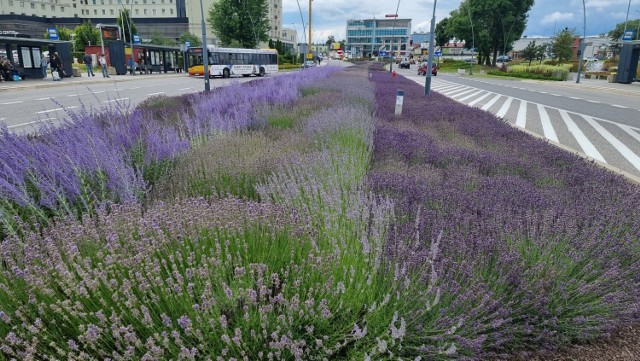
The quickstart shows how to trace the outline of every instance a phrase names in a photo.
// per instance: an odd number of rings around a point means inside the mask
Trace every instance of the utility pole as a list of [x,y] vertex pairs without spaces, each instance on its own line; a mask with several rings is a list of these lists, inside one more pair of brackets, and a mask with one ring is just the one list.
[[206,28],[205,24],[203,4],[203,0],[200,0],[201,14],[202,39],[202,55],[203,65],[205,92],[210,92],[210,82],[208,62],[209,60],[208,56],[208,52],[206,38]]
[[433,15],[431,20],[430,33],[430,38],[428,52],[428,59],[426,72],[425,87],[424,94],[425,96],[430,94],[431,82],[432,69],[433,61],[434,40],[435,24],[435,16],[437,0],[434,0]]
[[584,53],[583,45],[586,39],[586,11],[585,0],[583,0],[583,36],[580,40],[579,45],[579,60],[577,74],[577,78],[576,83],[580,83],[581,71],[583,59],[583,51]]
[[308,37],[308,48],[307,59],[305,59],[305,61],[308,59],[313,59],[312,50],[312,0],[309,0],[309,16]]
[[474,51],[475,53],[475,37],[474,32],[472,19],[470,9],[470,4],[468,1],[467,6],[467,8],[470,21],[471,28],[472,34],[472,60],[470,63],[470,75],[473,75],[473,63],[475,60]]

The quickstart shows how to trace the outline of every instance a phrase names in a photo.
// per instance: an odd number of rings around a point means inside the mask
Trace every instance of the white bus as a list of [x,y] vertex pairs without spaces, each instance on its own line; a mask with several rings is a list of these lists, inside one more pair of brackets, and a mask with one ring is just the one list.
[[[220,48],[210,45],[207,46],[209,63],[209,75],[212,77],[219,76],[225,78],[235,75],[250,76],[250,75],[263,76],[267,74],[273,74],[278,72],[278,62],[277,51],[273,49],[253,49],[231,48]],[[189,71],[189,75],[204,75],[204,69],[202,59],[202,48],[190,48],[188,51],[190,64]]]

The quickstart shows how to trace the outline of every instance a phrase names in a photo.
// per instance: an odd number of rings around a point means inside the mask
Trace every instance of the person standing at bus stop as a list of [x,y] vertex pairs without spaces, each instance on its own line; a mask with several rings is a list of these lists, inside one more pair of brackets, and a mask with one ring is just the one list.
[[106,58],[103,52],[100,55],[99,61],[102,68],[102,73],[103,77],[110,78],[108,71]]
[[48,62],[47,57],[43,55],[42,57],[41,55],[41,60],[40,64],[42,72],[43,79],[46,79],[47,77],[47,70]]
[[92,66],[92,59],[91,54],[90,56],[86,50],[85,53],[83,57],[83,62],[85,65],[87,70],[88,76],[89,77],[95,76]]

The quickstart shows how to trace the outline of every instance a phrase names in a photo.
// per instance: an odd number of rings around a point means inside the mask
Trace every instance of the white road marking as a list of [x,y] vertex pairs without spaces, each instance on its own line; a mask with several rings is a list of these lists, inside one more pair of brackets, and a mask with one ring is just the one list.
[[449,91],[443,92],[443,94],[448,96],[450,97],[454,94],[462,92],[470,88],[465,86],[465,87]]
[[469,106],[473,106],[479,102],[486,98],[493,93],[489,92],[485,92],[487,93],[478,98],[467,104]]
[[567,111],[562,109],[558,109],[559,112],[568,129],[572,134],[585,154],[590,157],[597,160],[606,163],[606,161],[593,144],[577,125],[569,115]]
[[456,97],[467,94],[468,93],[472,92],[477,89],[475,88],[471,88],[467,90],[454,95],[452,96],[455,97]]
[[512,97],[508,97],[504,104],[502,106],[496,114],[497,117],[502,118],[503,118],[505,114],[506,114],[514,98]]
[[128,97],[124,98],[121,98],[115,99],[104,101],[102,102],[104,103],[117,102],[123,100],[127,100],[130,98]]
[[93,94],[105,93],[107,91],[92,91],[92,95]]
[[55,99],[55,97],[43,97],[45,98],[40,98],[34,99],[39,101],[43,100],[46,100]]
[[7,126],[7,129],[11,129],[23,126],[34,124],[40,122],[38,121],[30,121],[32,122],[23,123]]
[[35,114],[42,114],[46,113],[53,112],[66,109],[72,109],[80,107],[78,106],[70,106],[68,107],[63,107],[57,108],[41,111],[35,112]]
[[602,102],[598,101],[586,99],[586,101],[597,104],[601,103]]
[[557,97],[561,97],[562,95],[554,93],[550,93],[549,95],[556,96]]
[[0,105],[7,105],[16,104],[23,103],[23,101],[15,101],[11,102],[6,102],[0,103]]
[[539,111],[540,120],[542,124],[544,135],[546,138],[559,143],[559,140],[554,129],[550,118],[543,105],[537,103],[538,113]]
[[581,100],[581,98],[572,96],[568,97],[575,100]]
[[165,94],[165,92],[155,92],[157,93],[152,93],[146,95],[151,96],[162,94]]
[[476,96],[482,92],[483,92],[483,90],[479,90],[469,95],[459,99],[461,102],[471,98],[475,96]]
[[602,126],[594,119],[590,116],[582,114],[579,115],[586,120],[592,127],[610,143],[612,144],[615,149],[633,165],[636,169],[640,170],[640,157],[637,155],[623,143],[619,140]]
[[190,88],[183,88],[179,89],[179,91],[183,91],[192,89],[192,87],[188,87]]
[[619,127],[639,142],[640,142],[640,134],[631,127],[626,125],[621,124],[617,124]]
[[6,120],[6,118],[0,118],[0,121],[2,121]]
[[462,85],[458,86],[457,86],[447,89],[443,90],[439,90],[439,92],[443,94],[447,94],[451,92],[454,92],[458,90],[462,90],[467,88],[466,86]]
[[495,94],[497,95],[493,98],[480,109],[485,111],[487,110],[501,98],[503,96],[500,94]]
[[78,97],[84,95],[82,94],[71,94],[67,95],[67,97]]
[[519,106],[516,120],[515,125],[522,128],[526,128],[526,124],[527,106],[527,102],[523,100],[520,100],[520,106]]
[[611,106],[625,109],[628,109],[628,107],[620,105],[615,104],[611,104]]

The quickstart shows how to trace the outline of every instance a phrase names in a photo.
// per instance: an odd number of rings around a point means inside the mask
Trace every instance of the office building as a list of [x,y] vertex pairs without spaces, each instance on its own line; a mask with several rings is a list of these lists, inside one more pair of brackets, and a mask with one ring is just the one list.
[[411,19],[365,19],[361,20],[347,20],[347,51],[356,57],[369,57],[378,56],[380,51],[393,52],[396,57],[405,57],[410,53],[409,46],[411,26]]

